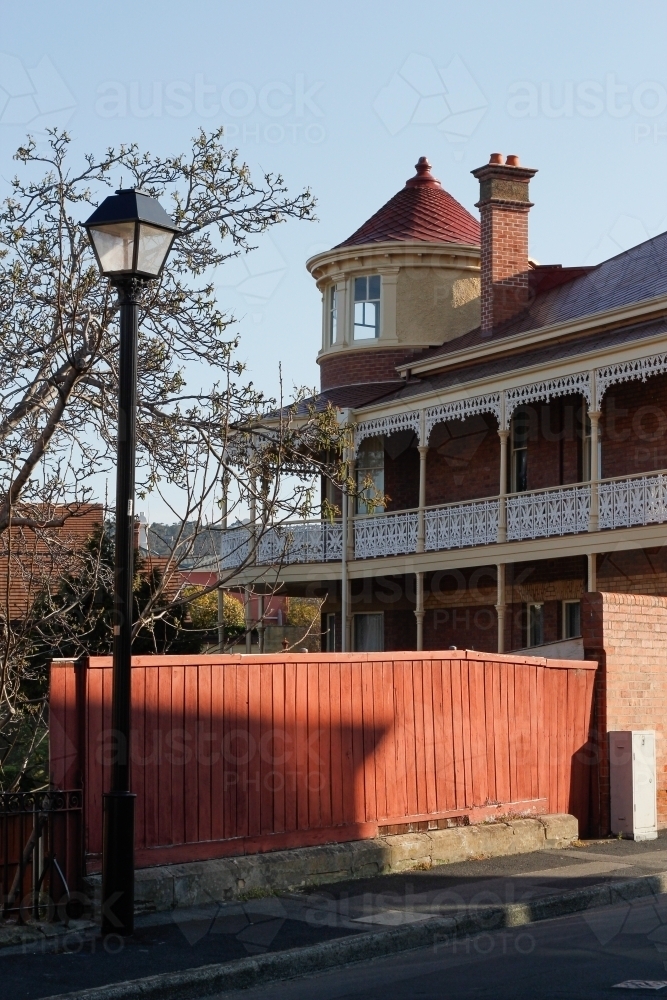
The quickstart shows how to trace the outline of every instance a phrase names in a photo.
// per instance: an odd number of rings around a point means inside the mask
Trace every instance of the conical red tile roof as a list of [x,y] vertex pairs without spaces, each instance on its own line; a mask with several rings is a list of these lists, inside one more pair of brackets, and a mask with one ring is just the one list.
[[480,245],[480,224],[468,211],[443,189],[439,181],[431,173],[431,166],[426,157],[420,157],[416,167],[417,172],[398,193],[346,240],[337,246],[341,247],[389,241],[418,241],[473,244]]

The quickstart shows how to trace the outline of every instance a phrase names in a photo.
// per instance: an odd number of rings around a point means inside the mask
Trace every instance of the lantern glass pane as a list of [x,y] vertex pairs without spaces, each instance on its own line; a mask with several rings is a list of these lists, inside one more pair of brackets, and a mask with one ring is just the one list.
[[102,272],[106,275],[132,272],[133,266],[134,238],[135,226],[134,222],[128,222],[104,225],[99,227],[92,227],[89,231],[99,259]]
[[139,240],[139,248],[137,262],[137,273],[157,276],[160,272],[174,238],[174,233],[142,223],[138,226],[140,231]]

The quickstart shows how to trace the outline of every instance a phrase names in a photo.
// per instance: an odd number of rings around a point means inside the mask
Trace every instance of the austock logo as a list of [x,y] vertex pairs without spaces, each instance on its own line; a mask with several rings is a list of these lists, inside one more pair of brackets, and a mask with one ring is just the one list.
[[473,134],[487,110],[488,102],[472,75],[459,56],[454,56],[445,68],[438,68],[431,58],[412,52],[384,88],[380,90],[373,104],[374,110],[392,137],[411,125],[431,126],[451,143],[463,143]]
[[43,56],[33,68],[26,67],[17,57],[7,53],[0,53],[0,125],[29,125],[37,132],[53,126],[65,127],[75,109],[76,101],[48,56]]

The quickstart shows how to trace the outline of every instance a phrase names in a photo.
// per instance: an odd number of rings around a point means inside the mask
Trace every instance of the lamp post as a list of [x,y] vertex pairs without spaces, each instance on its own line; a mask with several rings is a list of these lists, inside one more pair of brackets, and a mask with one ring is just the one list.
[[112,722],[115,744],[110,790],[104,796],[102,907],[102,933],[132,934],[134,923],[134,818],[135,796],[130,789],[131,657],[133,611],[134,539],[138,308],[142,285],[159,277],[178,229],[156,199],[138,189],[124,189],[105,199],[85,223],[101,272],[118,291],[120,308],[120,341],[117,452],[113,641]]

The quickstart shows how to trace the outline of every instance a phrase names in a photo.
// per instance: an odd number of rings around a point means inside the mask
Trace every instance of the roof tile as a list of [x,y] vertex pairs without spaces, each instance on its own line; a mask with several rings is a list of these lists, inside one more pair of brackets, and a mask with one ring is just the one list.
[[417,174],[407,181],[405,187],[400,191],[343,243],[339,247],[391,241],[416,241],[471,244],[480,245],[480,223],[444,189],[430,171],[430,165],[426,157],[421,157],[416,166]]

